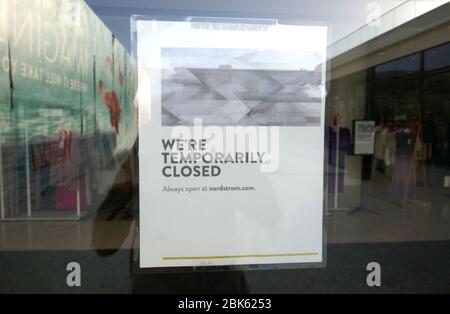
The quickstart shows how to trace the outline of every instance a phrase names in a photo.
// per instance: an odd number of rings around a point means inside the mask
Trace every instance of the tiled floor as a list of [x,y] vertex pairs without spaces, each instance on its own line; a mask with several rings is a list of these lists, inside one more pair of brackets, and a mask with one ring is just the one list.
[[[431,207],[425,207],[419,202],[413,203],[409,202],[403,207],[399,204],[386,200],[385,195],[378,195],[366,192],[362,194],[363,209],[353,213],[341,212],[332,213],[326,216],[327,243],[365,243],[450,240],[450,200],[444,188],[430,188]],[[92,219],[79,222],[6,222],[0,223],[0,251],[55,250],[97,250],[126,249],[131,248],[134,231],[134,223],[122,220],[112,221],[96,221]],[[359,192],[355,190],[352,195]]]
[[0,251],[53,250],[107,250],[120,248],[125,249],[131,248],[132,228],[131,222],[127,221],[84,221],[80,222],[14,222],[0,223]]

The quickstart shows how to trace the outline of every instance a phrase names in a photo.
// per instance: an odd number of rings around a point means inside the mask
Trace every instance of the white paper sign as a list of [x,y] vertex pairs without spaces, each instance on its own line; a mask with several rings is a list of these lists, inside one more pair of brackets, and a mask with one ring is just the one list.
[[323,225],[324,125],[324,98],[327,28],[320,26],[301,26],[239,22],[201,21],[178,22],[137,20],[137,55],[139,67],[139,101],[140,254],[140,266],[146,268],[264,264],[317,263],[323,262]]
[[370,155],[374,154],[375,129],[375,121],[358,120],[354,122],[354,154],[359,155]]

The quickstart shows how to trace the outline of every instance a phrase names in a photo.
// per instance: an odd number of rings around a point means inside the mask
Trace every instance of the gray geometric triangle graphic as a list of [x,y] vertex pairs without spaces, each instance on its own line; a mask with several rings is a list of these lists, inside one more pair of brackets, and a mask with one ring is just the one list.
[[[232,64],[223,64],[215,68],[203,68],[177,67],[163,70],[161,83],[162,115],[162,125],[167,126],[185,125],[192,126],[195,118],[201,118],[204,126],[212,125],[225,126],[249,125],[270,126],[319,126],[321,113],[321,71],[298,70],[294,71],[270,70],[234,69]],[[215,56],[220,56],[220,49],[214,50]],[[176,54],[171,55],[181,55],[182,51]],[[225,58],[229,63],[231,58]],[[249,51],[243,51],[248,55]],[[167,62],[173,64],[177,62]]]

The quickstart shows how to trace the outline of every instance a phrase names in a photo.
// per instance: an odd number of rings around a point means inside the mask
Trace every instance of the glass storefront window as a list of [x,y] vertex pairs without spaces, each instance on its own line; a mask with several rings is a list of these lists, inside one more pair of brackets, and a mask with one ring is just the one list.
[[[443,73],[439,74],[427,76],[425,80],[424,91],[424,137],[426,138],[426,142],[432,145],[430,153],[433,164],[440,167],[448,167],[450,164],[450,151],[449,138],[450,132],[450,93],[448,87],[450,83],[450,73]],[[442,177],[438,179],[437,184],[445,179]]]
[[[326,1],[187,1],[33,0],[0,0],[0,293],[101,292],[211,293],[394,292],[450,292],[448,262],[450,258],[450,53],[449,32],[450,2],[435,0],[429,9],[417,10],[420,1],[364,0]],[[164,213],[161,199],[153,191],[140,198],[143,171],[157,167],[161,157],[160,136],[157,145],[148,144],[172,125],[190,126],[200,114],[214,127],[255,126],[265,129],[280,127],[282,160],[289,160],[271,177],[251,175],[254,168],[243,166],[228,179],[260,188],[253,194],[233,191],[220,199],[211,194],[182,194],[178,185],[197,187],[199,180],[193,177],[173,180],[173,186],[159,188],[158,173],[145,179],[160,191],[171,191],[164,205],[180,201]],[[182,229],[188,239],[198,239],[192,245],[169,244],[184,254],[165,256],[174,265],[211,258],[226,267],[218,271],[205,261],[189,271],[176,267],[170,272],[140,268],[140,218],[157,217],[151,224],[152,239],[164,250],[170,235],[181,230],[176,223],[189,222],[191,209],[200,217],[215,218],[204,204],[220,203],[212,209],[227,211],[217,222],[219,228],[200,222]],[[312,237],[323,234],[324,264],[295,267],[234,267],[223,262],[231,258],[257,260],[268,242],[302,237],[306,244]],[[162,21],[192,21],[177,33],[176,23],[146,23],[151,32],[140,32],[152,49],[143,69],[138,67],[136,48],[144,55],[137,30],[132,28],[131,17],[151,15]],[[325,186],[314,210],[316,222],[323,222],[318,233],[306,214],[300,225],[298,215],[321,186]],[[301,41],[294,31],[264,37],[269,24],[305,28]],[[264,254],[265,261],[289,259],[285,243],[272,248],[276,254]],[[381,266],[381,282],[369,280],[372,264]],[[208,28],[224,30],[224,43],[208,33]],[[220,176],[206,179],[219,190],[226,182]],[[143,132],[143,121],[164,121]],[[251,236],[238,230],[247,224],[256,230]],[[224,242],[216,245],[211,241],[224,229]],[[195,27],[204,31],[192,48]],[[236,247],[256,249],[237,255],[232,252]],[[143,198],[148,212],[158,215],[140,215]],[[317,36],[310,30],[319,27],[327,30]],[[187,219],[172,219],[179,211]],[[313,132],[297,137],[299,129]],[[225,246],[231,254],[214,251]],[[141,158],[144,144],[148,164]],[[320,50],[310,48],[324,40]],[[244,36],[235,36],[239,29],[245,29]],[[260,20],[260,25],[241,21]]]
[[404,57],[391,62],[386,63],[375,67],[376,79],[378,80],[398,78],[418,73],[420,69],[421,65],[420,58],[420,54],[415,54],[410,56]]
[[395,77],[395,62],[389,62],[375,67],[375,77],[380,80],[383,79],[390,79]]
[[449,67],[450,65],[450,57],[449,59],[450,51],[450,45],[448,42],[447,44],[436,47],[425,51],[425,70],[430,71],[442,68]]
[[420,71],[421,64],[420,63],[420,54],[416,54],[409,56],[399,59],[395,61],[395,65],[396,77],[409,76],[407,75],[416,74]]

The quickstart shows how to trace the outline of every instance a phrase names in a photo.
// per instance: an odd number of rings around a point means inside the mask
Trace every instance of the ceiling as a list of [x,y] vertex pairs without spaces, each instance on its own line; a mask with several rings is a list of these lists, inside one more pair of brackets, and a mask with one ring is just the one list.
[[308,23],[318,23],[328,25],[330,30],[329,39],[330,44],[350,33],[367,23],[368,19],[377,14],[381,15],[406,1],[404,0],[291,0],[225,0],[132,0],[85,0],[126,47],[130,48],[130,16],[137,14],[144,15],[175,16],[229,16],[234,17],[290,19],[304,21]]

